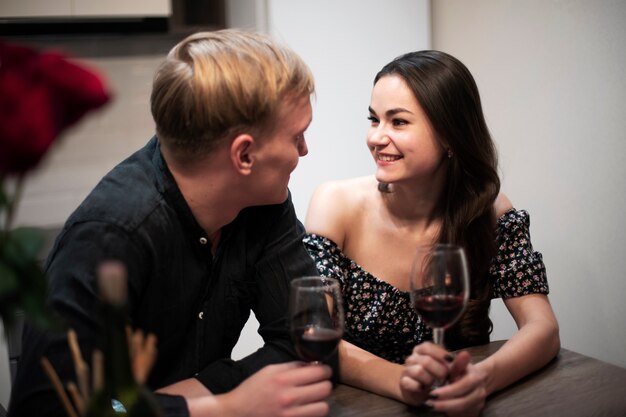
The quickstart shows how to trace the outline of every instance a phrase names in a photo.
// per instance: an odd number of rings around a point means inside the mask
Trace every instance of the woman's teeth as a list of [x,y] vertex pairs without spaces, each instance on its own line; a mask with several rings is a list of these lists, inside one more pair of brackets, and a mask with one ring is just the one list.
[[389,162],[390,162],[397,160],[402,158],[400,156],[390,155],[378,155],[378,159],[382,161]]

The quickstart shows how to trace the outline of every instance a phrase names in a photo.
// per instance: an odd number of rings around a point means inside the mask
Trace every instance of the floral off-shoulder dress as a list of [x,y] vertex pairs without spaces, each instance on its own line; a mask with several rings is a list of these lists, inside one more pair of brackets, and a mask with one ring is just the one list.
[[[345,256],[334,242],[325,237],[313,234],[307,234],[304,239],[305,246],[314,260],[321,275],[338,279],[341,285],[345,308],[345,339],[350,342],[380,357],[398,363],[403,363],[415,345],[432,338],[432,332],[420,319],[411,306],[409,292],[402,291],[370,274],[349,258]],[[535,293],[548,294],[549,290],[546,276],[546,272],[541,253],[534,251],[531,243],[529,230],[530,222],[528,213],[523,210],[511,209],[497,220],[497,235],[498,251],[491,263],[489,271],[493,289],[494,298],[512,298]]]

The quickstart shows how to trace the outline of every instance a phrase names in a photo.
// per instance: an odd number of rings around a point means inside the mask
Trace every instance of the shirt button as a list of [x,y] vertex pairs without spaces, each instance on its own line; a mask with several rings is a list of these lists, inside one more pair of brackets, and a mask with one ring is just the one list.
[[198,314],[198,318],[201,320],[203,319],[204,313],[202,311]]
[[207,244],[208,241],[207,238],[203,237],[202,236],[199,240],[200,244],[204,245]]

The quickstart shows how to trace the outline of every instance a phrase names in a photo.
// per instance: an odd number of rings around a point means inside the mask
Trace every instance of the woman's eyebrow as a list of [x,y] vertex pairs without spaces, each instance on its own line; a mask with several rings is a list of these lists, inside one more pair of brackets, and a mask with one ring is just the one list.
[[[386,111],[385,114],[387,117],[391,117],[399,113],[401,113],[405,112],[410,114],[414,114],[412,112],[407,109],[403,108],[394,108]],[[368,109],[371,114],[376,115],[376,112],[371,107],[368,107]]]
[[413,114],[412,112],[407,109],[403,108],[394,108],[386,111],[386,113],[385,113],[387,117],[391,117],[399,113],[406,113]]

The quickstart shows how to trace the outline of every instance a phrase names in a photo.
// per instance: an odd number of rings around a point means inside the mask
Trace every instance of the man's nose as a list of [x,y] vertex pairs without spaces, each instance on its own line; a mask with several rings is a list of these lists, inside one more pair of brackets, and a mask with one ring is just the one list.
[[299,145],[298,150],[300,158],[308,154],[308,146],[306,142],[307,141],[303,139]]

